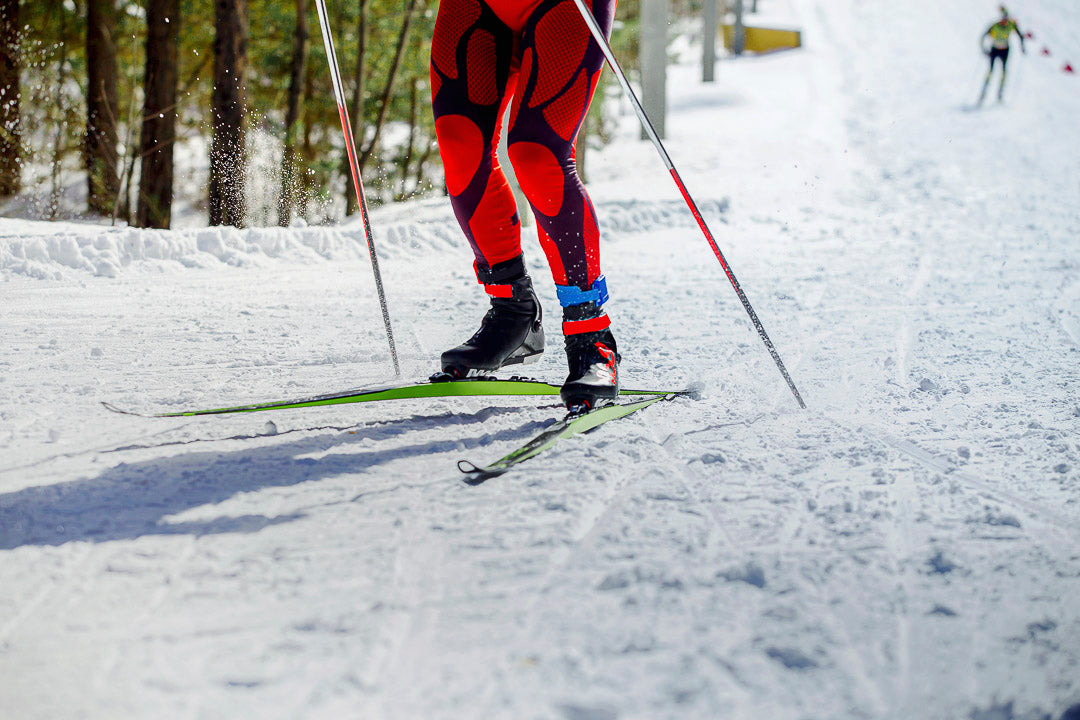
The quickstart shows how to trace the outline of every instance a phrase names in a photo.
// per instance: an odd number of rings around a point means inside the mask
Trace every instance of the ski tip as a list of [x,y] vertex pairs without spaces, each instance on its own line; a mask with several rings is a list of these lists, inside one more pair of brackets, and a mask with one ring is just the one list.
[[119,408],[112,404],[101,400],[101,405],[110,411],[119,414],[134,416],[142,416],[138,413],[137,413]]
[[184,413],[152,414],[142,413],[123,409],[102,400],[101,405],[110,411],[119,414],[136,417],[147,418],[160,418],[181,417],[185,415]]
[[479,467],[467,460],[460,460],[456,463],[459,471],[466,475],[464,482],[470,485],[478,485],[491,478],[501,475],[503,471],[494,471],[490,469]]

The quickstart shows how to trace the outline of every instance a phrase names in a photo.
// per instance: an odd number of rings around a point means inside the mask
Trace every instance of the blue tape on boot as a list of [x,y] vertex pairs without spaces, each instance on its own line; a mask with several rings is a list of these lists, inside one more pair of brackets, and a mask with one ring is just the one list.
[[590,290],[584,291],[576,286],[568,286],[556,285],[558,299],[562,307],[567,307],[594,301],[598,307],[602,305],[609,299],[605,276],[601,275],[593,283]]

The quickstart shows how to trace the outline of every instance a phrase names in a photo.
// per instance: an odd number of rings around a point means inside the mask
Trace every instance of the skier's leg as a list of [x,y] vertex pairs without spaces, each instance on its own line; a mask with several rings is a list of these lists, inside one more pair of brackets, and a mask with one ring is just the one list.
[[999,103],[1003,98],[1003,92],[1007,74],[1007,63],[1009,52],[1006,48],[1000,55],[1002,68],[1001,73],[1001,77],[998,92],[998,97]]
[[[572,0],[550,0],[542,1],[530,17],[521,35],[522,59],[510,120],[509,155],[538,222],[538,232],[556,284],[587,290],[600,274],[597,225],[594,207],[578,175],[574,155],[574,144],[605,61],[599,48],[592,39]],[[615,0],[593,0],[593,10],[602,26],[609,28],[614,16]]]
[[978,102],[979,106],[983,103],[993,76],[994,68],[999,56],[999,50],[992,47],[988,53],[988,68],[981,91]]
[[520,227],[513,193],[496,157],[501,118],[513,87],[515,71],[512,66],[513,32],[499,20],[487,5],[477,0],[443,0],[440,5],[432,39],[431,70],[432,104],[439,150],[444,166],[447,188],[458,222],[473,248],[478,268],[487,268],[520,256]]
[[[574,144],[602,70],[604,59],[572,0],[545,0],[538,5],[523,28],[521,68],[510,119],[509,154],[522,187],[536,217],[541,245],[545,251],[564,311],[564,329],[570,374],[563,388],[563,399],[569,404],[612,398],[618,394],[617,352],[608,317],[601,306],[608,297],[599,259],[599,235],[595,209],[578,175],[574,157]],[[616,0],[592,0],[592,10],[601,26],[610,31]]]
[[446,184],[458,222],[474,250],[476,276],[491,297],[491,306],[477,332],[463,344],[442,354],[442,370],[455,377],[493,371],[503,366],[537,358],[543,351],[544,341],[539,304],[521,257],[520,226],[514,196],[496,157],[501,118],[508,103],[516,71],[513,64],[514,34],[484,3],[473,0],[441,0],[433,36],[431,63],[432,100],[439,149],[445,168]]
[[992,54],[989,57],[989,66],[986,74],[984,80],[977,103],[979,105],[981,105],[985,99],[986,94],[992,77],[994,65],[994,58]]

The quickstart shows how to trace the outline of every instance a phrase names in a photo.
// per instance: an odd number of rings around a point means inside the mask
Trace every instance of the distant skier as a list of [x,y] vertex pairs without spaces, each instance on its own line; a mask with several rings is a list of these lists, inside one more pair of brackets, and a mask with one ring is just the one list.
[[[609,319],[602,307],[608,295],[599,260],[599,235],[595,209],[579,178],[574,159],[574,144],[601,73],[604,58],[572,0],[441,0],[433,35],[431,57],[432,100],[437,137],[455,217],[474,251],[476,276],[492,299],[478,331],[463,344],[441,354],[441,370],[452,378],[489,374],[504,366],[537,360],[545,348],[541,309],[522,257],[520,224],[514,196],[496,157],[501,120],[509,105],[508,153],[522,189],[530,203],[563,311],[563,329],[569,372],[560,394],[567,407],[590,406],[618,397],[618,354]],[[617,0],[591,0],[590,7],[601,27],[610,34]]]
[[[1001,78],[998,90],[998,101],[1002,102],[1010,45],[1011,34],[1015,33],[1019,37],[1022,52],[1026,54],[1026,49],[1023,35],[1019,30],[1016,20],[1010,17],[1007,8],[1003,5],[999,7],[1002,18],[989,27],[982,37],[980,42],[984,53],[989,57],[989,67],[978,102],[981,105],[985,98],[992,76],[996,61],[1000,59],[1001,63]],[[988,36],[991,40],[989,48],[984,42]]]

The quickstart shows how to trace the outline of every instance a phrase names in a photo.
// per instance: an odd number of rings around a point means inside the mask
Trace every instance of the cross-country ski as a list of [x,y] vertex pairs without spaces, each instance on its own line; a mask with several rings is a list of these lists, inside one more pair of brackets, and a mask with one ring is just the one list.
[[[381,387],[356,389],[292,399],[203,409],[191,409],[168,412],[142,413],[117,407],[107,402],[102,402],[106,408],[116,413],[154,418],[189,417],[321,407],[358,403],[431,398],[490,396],[501,397],[559,396],[561,386],[536,380],[517,378],[501,379],[490,377],[464,380],[431,381],[390,385]],[[623,388],[620,393],[627,396],[684,394],[688,391],[628,389]]]

